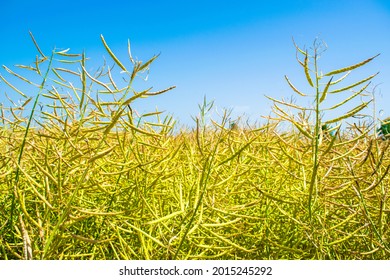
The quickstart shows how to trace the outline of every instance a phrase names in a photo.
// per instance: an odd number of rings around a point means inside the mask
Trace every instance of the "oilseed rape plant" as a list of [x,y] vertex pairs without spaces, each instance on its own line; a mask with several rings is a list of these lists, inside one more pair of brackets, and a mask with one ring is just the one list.
[[[38,54],[31,65],[3,66],[0,78],[1,93],[4,97],[0,114],[0,259],[132,259],[136,260],[159,259],[201,260],[216,259],[389,259],[389,200],[390,170],[389,141],[379,136],[371,117],[363,112],[373,103],[367,90],[375,74],[348,84],[344,84],[351,74],[371,61],[375,56],[354,65],[322,73],[318,63],[324,44],[316,40],[309,50],[296,46],[298,63],[311,92],[301,92],[286,75],[285,80],[299,100],[309,100],[311,105],[304,106],[294,101],[279,100],[269,96],[273,103],[272,114],[259,126],[232,124],[229,111],[224,111],[218,119],[205,120],[215,103],[204,100],[192,128],[178,130],[174,118],[158,110],[140,114],[132,108],[136,101],[167,93],[175,87],[155,91],[150,88],[136,90],[134,84],[146,76],[157,55],[144,62],[132,57],[129,41],[126,61],[119,60],[102,35],[101,40],[109,59],[97,71],[91,72],[87,53],[76,54],[67,49],[53,49],[50,53],[40,48],[34,37],[30,34]],[[380,129],[385,137],[389,134],[384,121]],[[332,111],[346,107],[345,113],[336,116]]]

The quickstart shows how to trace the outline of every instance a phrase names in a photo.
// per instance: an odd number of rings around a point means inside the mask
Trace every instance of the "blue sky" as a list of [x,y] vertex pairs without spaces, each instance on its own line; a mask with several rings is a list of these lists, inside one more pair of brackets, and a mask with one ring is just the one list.
[[[161,54],[153,64],[145,87],[152,86],[157,90],[173,85],[178,87],[172,91],[152,99],[147,99],[137,105],[140,112],[145,112],[157,107],[170,113],[183,124],[192,124],[191,116],[198,115],[198,104],[202,102],[204,96],[215,101],[216,110],[233,109],[232,116],[245,115],[254,120],[270,113],[272,104],[264,95],[280,99],[294,95],[285,82],[284,75],[288,75],[296,86],[306,90],[304,75],[296,61],[292,37],[302,47],[310,47],[316,37],[325,41],[329,47],[320,60],[320,67],[325,72],[356,63],[376,54],[381,53],[373,62],[352,74],[347,82],[353,83],[363,77],[381,71],[372,83],[376,86],[377,100],[377,111],[383,110],[383,117],[390,115],[390,1],[341,0],[293,1],[228,1],[172,1],[27,1],[0,1],[1,25],[0,64],[10,67],[15,64],[29,64],[35,59],[36,51],[27,32],[31,30],[42,49],[48,53],[53,47],[71,48],[72,52],[86,52],[96,66],[101,64],[103,56],[107,57],[99,36],[103,34],[113,51],[121,58],[126,59],[127,39],[131,40],[133,56],[145,61],[155,54]],[[1,92],[8,91],[4,83],[0,83]],[[0,72],[5,76],[5,72],[2,68]]]

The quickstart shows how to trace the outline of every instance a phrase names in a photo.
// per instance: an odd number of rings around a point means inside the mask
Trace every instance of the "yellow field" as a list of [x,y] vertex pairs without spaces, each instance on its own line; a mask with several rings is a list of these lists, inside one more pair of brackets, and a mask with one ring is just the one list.
[[[31,98],[11,82],[11,78],[24,79],[9,68],[10,79],[2,76],[2,82],[25,99],[23,106],[2,106],[0,141],[0,259],[390,259],[389,236],[390,142],[377,139],[372,132],[375,127],[364,122],[345,125],[342,130],[338,124],[367,107],[370,101],[361,103],[343,115],[327,122],[322,119],[322,103],[331,91],[333,77],[358,68],[371,60],[322,75],[309,69],[310,61],[316,65],[316,52],[312,56],[296,47],[303,58],[300,62],[314,94],[314,108],[304,108],[292,103],[275,100],[275,117],[256,127],[240,126],[229,128],[227,112],[219,121],[205,122],[204,117],[213,105],[204,101],[193,129],[175,131],[175,123],[170,117],[162,118],[159,111],[137,116],[129,106],[138,98],[151,97],[165,92],[133,91],[132,84],[137,75],[147,70],[155,57],[145,63],[132,60],[131,70],[117,59],[102,37],[103,42],[113,61],[128,77],[125,85],[119,84],[108,68],[92,75],[85,69],[86,55],[72,55],[54,50],[49,58],[38,47],[41,57],[33,66],[24,66],[22,70],[39,72],[41,82],[33,85],[36,94]],[[78,67],[62,68],[59,56]],[[112,96],[111,102],[94,96],[96,92]],[[351,85],[364,87],[373,76]],[[339,107],[364,92],[357,91]],[[296,89],[286,77],[293,90],[304,98],[308,97]],[[76,82],[69,83],[65,75],[78,78]],[[40,100],[47,100],[42,110],[38,107]],[[290,115],[283,106],[299,112]],[[280,128],[283,122],[289,124],[289,130]],[[348,91],[351,87],[343,86],[341,91]],[[320,80],[329,77],[327,81],[321,85]]]

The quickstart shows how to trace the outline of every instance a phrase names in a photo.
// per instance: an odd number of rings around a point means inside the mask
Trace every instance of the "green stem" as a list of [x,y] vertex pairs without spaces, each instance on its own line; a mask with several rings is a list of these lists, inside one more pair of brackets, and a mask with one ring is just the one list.
[[12,240],[14,240],[13,222],[14,214],[16,206],[16,201],[15,201],[17,194],[17,189],[19,181],[20,170],[19,166],[21,166],[21,162],[29,130],[30,126],[32,122],[35,110],[38,103],[39,98],[43,90],[47,80],[47,78],[51,68],[52,62],[54,55],[54,51],[53,49],[45,75],[44,74],[43,79],[33,105],[32,110],[30,115],[22,142],[20,151],[18,157],[18,165],[16,168],[14,191],[12,195],[11,211],[10,216],[9,223],[9,229],[11,229],[11,232]]
[[315,86],[316,88],[316,95],[315,106],[316,104],[315,113],[315,129],[314,133],[313,152],[313,167],[310,184],[309,189],[309,195],[308,204],[309,216],[310,222],[312,219],[312,212],[313,194],[317,181],[317,177],[319,162],[318,156],[319,150],[319,135],[321,123],[320,112],[320,97],[319,82],[320,78],[318,75],[318,70],[317,59],[318,59],[316,50],[315,48],[314,59],[314,64],[316,80]]

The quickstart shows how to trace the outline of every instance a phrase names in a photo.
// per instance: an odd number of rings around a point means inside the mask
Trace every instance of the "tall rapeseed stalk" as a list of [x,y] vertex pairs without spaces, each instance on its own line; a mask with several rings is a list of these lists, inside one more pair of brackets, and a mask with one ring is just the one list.
[[[312,157],[310,172],[310,176],[307,181],[305,179],[304,185],[308,185],[308,192],[307,207],[310,221],[312,219],[314,202],[318,188],[318,173],[322,158],[331,151],[339,132],[342,121],[357,114],[367,107],[371,100],[365,101],[361,100],[358,104],[345,113],[328,120],[324,120],[324,113],[331,113],[335,114],[334,110],[364,95],[364,92],[370,84],[370,80],[375,77],[378,73],[369,76],[357,82],[335,89],[333,87],[339,84],[348,77],[351,71],[361,67],[369,62],[379,55],[379,54],[361,62],[353,65],[328,72],[324,74],[320,71],[318,63],[320,56],[324,51],[324,44],[315,40],[311,50],[303,50],[294,43],[297,53],[297,60],[304,72],[308,84],[313,90],[313,94],[304,93],[295,87],[286,75],[285,78],[291,89],[303,99],[312,99],[312,106],[308,107],[296,105],[295,103],[276,99],[269,97],[274,103],[273,112],[283,120],[287,121],[295,127],[311,145]],[[328,96],[337,95],[349,91],[353,92],[336,105],[326,107],[324,103]],[[330,131],[336,131],[333,135],[325,148],[321,151],[320,147],[325,133]],[[337,145],[339,146],[356,141],[366,134],[365,133],[351,140],[341,140]],[[290,112],[290,110],[297,111],[299,116],[309,116],[305,119],[299,118]],[[356,91],[352,90],[361,85],[360,89]]]

